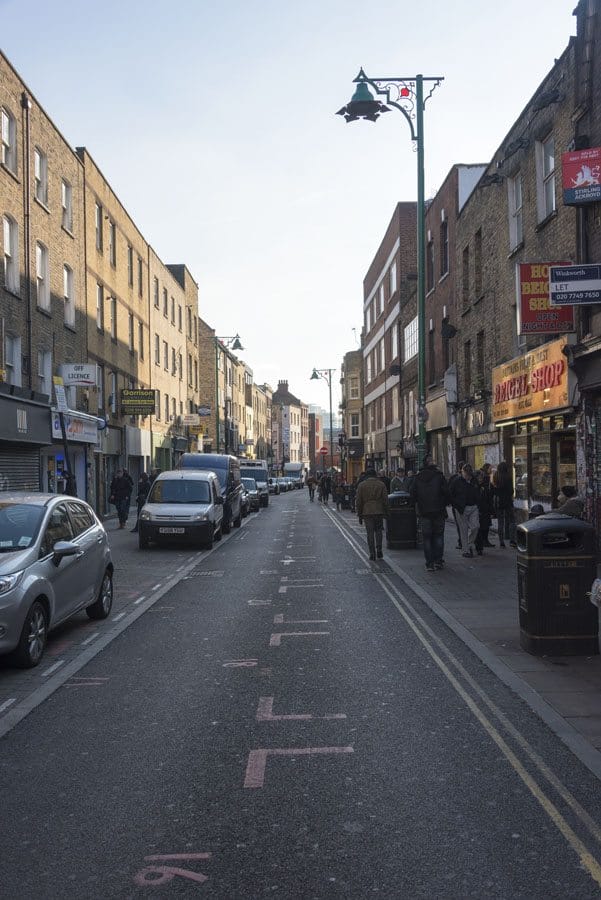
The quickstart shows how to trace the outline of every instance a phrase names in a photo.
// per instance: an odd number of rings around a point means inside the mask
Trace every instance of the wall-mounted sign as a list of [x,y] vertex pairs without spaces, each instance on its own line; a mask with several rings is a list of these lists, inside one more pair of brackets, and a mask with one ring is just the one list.
[[198,426],[200,423],[200,414],[187,414],[183,416],[183,425],[188,426]]
[[599,201],[601,197],[601,148],[597,147],[562,154],[562,175],[564,205],[580,205]]
[[570,375],[563,349],[567,343],[565,337],[543,345],[522,356],[494,368],[492,374],[493,402],[493,420],[497,422],[518,417],[542,413],[546,414],[550,411],[570,407]]
[[155,391],[151,389],[121,389],[121,411],[122,415],[153,415],[155,412]]
[[[75,415],[65,415],[64,420],[66,436],[68,440],[96,444],[98,437],[98,427],[96,421],[88,418],[79,417]],[[54,438],[61,438],[62,434],[60,420],[58,413],[52,414],[52,434]]]
[[572,266],[549,266],[549,291],[551,302],[554,306],[561,307],[601,302],[601,265],[586,265]]
[[574,320],[573,311],[570,307],[562,308],[551,305],[549,294],[549,269],[551,265],[569,265],[565,263],[528,263],[517,266],[518,326],[518,334],[559,334],[574,331]]
[[201,416],[210,416],[211,414],[211,407],[209,406],[199,406],[198,409],[198,414]]
[[59,412],[64,413],[68,413],[68,405],[67,403],[65,389],[62,378],[56,375],[53,379],[56,407]]
[[95,364],[63,364],[59,366],[59,373],[63,380],[63,383],[66,387],[74,385],[92,387],[96,386],[96,378],[97,368]]

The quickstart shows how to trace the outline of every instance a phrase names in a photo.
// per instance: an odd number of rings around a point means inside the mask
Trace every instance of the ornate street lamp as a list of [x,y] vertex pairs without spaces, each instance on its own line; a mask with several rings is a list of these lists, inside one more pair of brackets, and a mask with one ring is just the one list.
[[[417,255],[418,281],[418,412],[419,429],[417,449],[418,457],[418,469],[422,466],[426,448],[426,434],[425,425],[427,418],[425,384],[425,222],[423,116],[425,104],[439,84],[444,80],[442,76],[426,77],[420,74],[407,77],[388,77],[368,78],[362,68],[354,81],[358,86],[350,102],[336,113],[349,122],[363,119],[375,122],[381,114],[390,111],[391,106],[402,113],[410,127],[411,139],[415,145],[417,153]],[[386,96],[386,104],[376,99],[370,91],[370,86],[377,95]],[[429,92],[424,99],[424,84],[430,86]]]
[[[215,352],[216,397],[216,411],[215,415],[216,421],[216,452],[220,453],[220,424],[219,401],[219,349],[226,349],[236,351],[244,350],[238,334],[234,336],[214,336]],[[226,405],[224,415],[225,432],[224,437],[224,452],[227,453],[228,449],[228,442],[227,427],[228,423],[227,416],[227,403]]]
[[318,369],[314,368],[310,380],[317,380],[322,377],[328,384],[329,392],[329,412],[330,434],[329,444],[330,452],[330,471],[333,467],[333,427],[332,404],[332,375],[337,369]]

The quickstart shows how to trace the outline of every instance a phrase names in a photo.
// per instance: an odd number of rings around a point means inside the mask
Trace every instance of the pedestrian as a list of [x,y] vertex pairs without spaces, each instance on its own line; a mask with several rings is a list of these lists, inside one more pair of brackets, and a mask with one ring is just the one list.
[[428,454],[424,459],[423,467],[414,478],[410,493],[412,499],[416,506],[421,526],[426,570],[431,572],[444,568],[444,539],[445,523],[448,516],[446,508],[450,501],[450,497],[447,482],[442,472],[434,464],[432,456]]
[[387,495],[391,493],[391,483],[390,479],[386,473],[385,468],[379,471],[378,477],[386,487]]
[[584,515],[584,503],[582,499],[577,496],[577,488],[573,485],[564,485],[561,489],[557,499],[560,505],[555,512],[582,519]]
[[[457,470],[454,474],[450,476],[448,483],[449,491],[452,496],[452,490],[455,480],[461,476],[462,469],[465,464],[463,461],[458,461]],[[456,508],[452,505],[452,510],[457,533],[457,540],[456,549],[462,549],[461,535]]]
[[314,498],[317,481],[315,475],[311,472],[308,476],[306,480],[307,485],[309,493],[309,500],[314,503]]
[[476,538],[479,530],[479,524],[478,501],[479,495],[477,483],[474,478],[472,466],[466,463],[462,469],[460,478],[455,479],[450,489],[451,498],[453,506],[457,511],[457,515],[464,557],[473,557]]
[[137,490],[138,490],[136,501],[137,503],[137,513],[135,525],[131,530],[133,532],[138,532],[139,517],[142,508],[145,503],[151,487],[150,479],[147,473],[143,472],[138,482]]
[[365,477],[358,486],[356,496],[356,510],[360,524],[365,523],[367,541],[370,561],[383,558],[382,542],[383,532],[383,520],[389,516],[388,494],[385,484],[377,477],[375,469],[370,468],[365,471]]
[[150,481],[150,486],[153,486],[152,485],[160,473],[162,471],[158,468],[154,466],[151,470],[149,481]]
[[336,481],[333,491],[333,499],[336,505],[337,511],[341,511],[343,504],[345,500],[345,486],[343,481],[340,476]]
[[349,486],[348,494],[349,502],[349,507],[351,512],[355,512],[356,495],[358,483],[357,477],[355,476],[352,482]]
[[494,547],[495,545],[488,541],[488,534],[492,521],[492,500],[490,488],[490,484],[486,482],[486,475],[483,469],[476,471],[475,478],[478,494],[478,505],[479,524],[478,533],[475,542],[475,548],[478,555],[483,555],[484,547]]
[[403,485],[402,490],[408,493],[410,493],[415,478],[415,474],[412,469],[408,469],[404,478],[403,479]]
[[512,479],[507,461],[501,461],[498,465],[493,480],[493,501],[497,517],[499,540],[499,547],[506,548],[506,541],[509,541],[511,547],[516,547],[515,536],[515,518],[513,502],[514,491]]
[[127,521],[133,486],[132,480],[128,473],[125,473],[124,469],[120,467],[116,471],[110,486],[110,502],[115,505],[119,522],[119,528],[124,529]]
[[320,479],[319,485],[320,489],[320,499],[323,504],[327,506],[328,504],[328,499],[331,492],[331,480],[329,475],[324,472]]
[[403,467],[399,467],[393,477],[391,481],[390,488],[391,493],[399,492],[405,490],[404,485],[405,471]]

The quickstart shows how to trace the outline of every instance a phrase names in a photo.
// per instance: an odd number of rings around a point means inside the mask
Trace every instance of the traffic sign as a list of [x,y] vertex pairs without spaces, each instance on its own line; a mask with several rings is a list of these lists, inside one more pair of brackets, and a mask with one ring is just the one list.
[[328,449],[326,447],[322,447],[319,451],[320,454],[325,455],[328,453]]

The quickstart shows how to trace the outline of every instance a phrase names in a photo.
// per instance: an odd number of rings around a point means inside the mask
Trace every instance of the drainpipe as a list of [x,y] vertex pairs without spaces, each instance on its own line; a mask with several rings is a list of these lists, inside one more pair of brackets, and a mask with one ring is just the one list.
[[28,388],[33,391],[33,357],[32,295],[31,278],[31,254],[30,231],[31,188],[30,177],[30,119],[31,101],[24,91],[21,96],[21,107],[23,111],[24,127],[23,160],[24,182],[24,256],[26,287],[27,311],[27,344],[28,366]]

